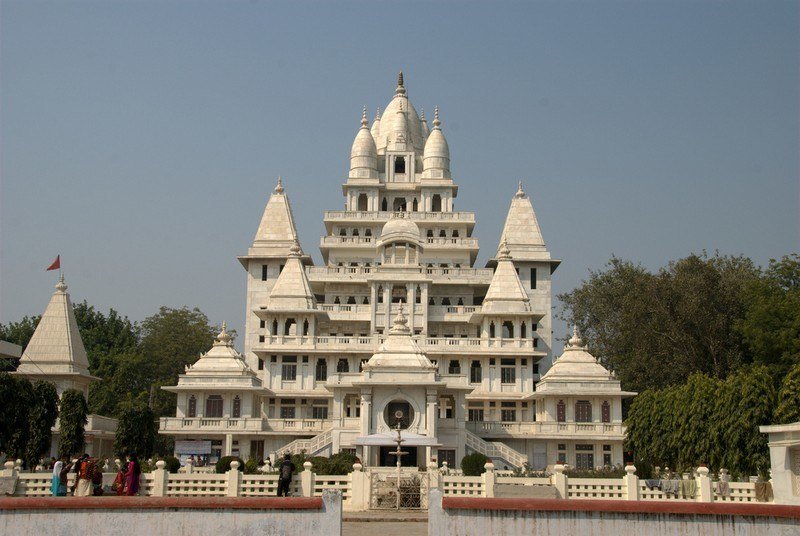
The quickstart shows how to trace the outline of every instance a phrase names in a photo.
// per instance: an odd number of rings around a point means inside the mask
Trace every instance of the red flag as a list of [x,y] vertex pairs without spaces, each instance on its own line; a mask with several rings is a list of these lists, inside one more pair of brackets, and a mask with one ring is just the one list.
[[60,254],[59,254],[54,261],[46,270],[47,271],[53,270],[60,269]]

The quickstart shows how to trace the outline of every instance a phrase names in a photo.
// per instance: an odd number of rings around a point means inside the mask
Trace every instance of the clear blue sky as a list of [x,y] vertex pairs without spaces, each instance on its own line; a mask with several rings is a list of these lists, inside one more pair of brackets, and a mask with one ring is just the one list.
[[404,69],[411,101],[430,112],[438,103],[451,149],[453,176],[461,186],[456,208],[477,211],[481,266],[493,250],[518,179],[523,179],[553,256],[564,260],[555,275],[555,293],[570,290],[615,254],[655,269],[672,259],[703,250],[751,256],[758,264],[799,249],[798,190],[798,26],[798,2],[423,2],[111,2],[3,1],[0,5],[1,87],[0,322],[42,312],[57,278],[43,269],[61,252],[72,297],[141,320],[163,306],[198,306],[215,322],[226,320],[241,331],[245,306],[245,274],[235,256],[246,252],[277,174],[283,175],[304,247],[318,262],[323,210],[343,207],[341,188],[362,105],[384,106],[393,93],[397,70]]

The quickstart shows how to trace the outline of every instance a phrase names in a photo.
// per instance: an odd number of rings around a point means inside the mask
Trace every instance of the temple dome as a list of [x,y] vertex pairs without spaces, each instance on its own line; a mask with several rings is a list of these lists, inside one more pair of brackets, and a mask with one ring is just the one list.
[[377,177],[377,150],[374,138],[369,128],[366,116],[366,106],[362,115],[361,126],[354,140],[351,150],[351,169],[350,176],[359,177],[373,178]]
[[450,174],[450,156],[449,147],[440,126],[439,111],[437,106],[435,111],[434,128],[430,133],[425,144],[423,155],[423,168],[426,177],[428,176],[438,178],[448,178]]
[[402,78],[402,73],[400,73],[397,90],[395,95],[382,112],[378,129],[374,134],[377,150],[385,150],[389,144],[395,142],[398,131],[405,131],[406,144],[413,146],[414,152],[421,153],[424,149],[426,136],[424,128],[417,112],[407,96]]
[[410,242],[420,246],[421,242],[421,235],[418,225],[405,216],[402,212],[398,217],[393,217],[384,225],[380,236],[377,245],[381,246],[388,243],[400,241]]

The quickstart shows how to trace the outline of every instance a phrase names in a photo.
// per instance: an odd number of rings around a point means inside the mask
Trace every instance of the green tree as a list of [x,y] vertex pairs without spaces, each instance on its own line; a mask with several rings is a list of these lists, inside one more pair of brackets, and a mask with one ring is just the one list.
[[27,414],[29,426],[28,439],[25,451],[25,460],[28,467],[35,467],[39,459],[50,450],[52,435],[52,429],[58,416],[58,396],[56,388],[52,383],[40,380],[35,382],[32,387],[33,393],[33,403]]
[[[161,307],[158,313],[145,319],[141,326],[141,338],[140,352],[149,364],[147,374],[139,381],[149,384],[147,395],[152,401],[152,408],[157,416],[175,415],[175,396],[160,389],[163,385],[175,385],[179,374],[184,373],[186,365],[193,364],[201,354],[210,348],[220,327],[210,325],[206,316],[198,309]],[[135,397],[142,393],[134,393]]]
[[778,404],[775,413],[775,424],[788,424],[800,421],[800,363],[793,367],[783,380],[778,396]]
[[60,432],[58,452],[60,456],[70,457],[83,452],[85,447],[85,426],[88,421],[88,407],[82,392],[76,389],[67,389],[62,394],[59,414]]
[[779,261],[772,259],[763,277],[750,283],[749,290],[749,307],[738,327],[753,354],[755,362],[770,367],[776,377],[780,378],[793,366],[800,363],[800,255],[794,254],[782,257]]
[[115,309],[110,309],[106,316],[85,301],[73,305],[73,309],[79,329],[87,354],[91,370],[98,373],[99,362],[103,356],[112,356],[131,352],[135,350],[139,342],[139,328],[126,317],[122,317]]
[[607,366],[616,372],[625,387],[638,391],[682,383],[694,372],[701,372],[717,378],[725,378],[729,373],[750,361],[750,354],[736,326],[746,315],[749,285],[759,277],[759,271],[749,259],[742,257],[706,256],[691,256],[672,262],[654,275],[641,266],[613,257],[604,270],[590,273],[589,279],[572,291],[558,296],[563,305],[562,319],[577,323],[583,329],[586,340]]
[[[0,324],[0,340],[4,340],[20,346],[24,349],[28,344],[41,317],[37,316],[31,317],[25,316],[18,322],[10,322],[7,324]],[[0,359],[0,371],[12,371],[17,369],[19,359]]]
[[29,422],[29,413],[35,402],[35,394],[31,382],[25,378],[5,373],[0,373],[0,399],[3,403],[1,410],[3,427],[0,431],[0,451],[4,452],[14,459],[26,459],[26,447],[28,443],[30,431]]
[[120,456],[133,452],[144,458],[148,458],[153,454],[155,438],[157,431],[156,419],[151,409],[147,405],[127,400],[118,416],[118,425],[115,438],[114,447],[115,453]]

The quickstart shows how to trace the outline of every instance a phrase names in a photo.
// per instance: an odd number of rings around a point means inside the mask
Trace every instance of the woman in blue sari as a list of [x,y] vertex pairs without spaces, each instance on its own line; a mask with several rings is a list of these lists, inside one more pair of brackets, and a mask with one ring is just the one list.
[[54,497],[59,495],[58,491],[60,486],[60,474],[63,467],[64,461],[63,457],[54,463],[52,473],[51,492]]

